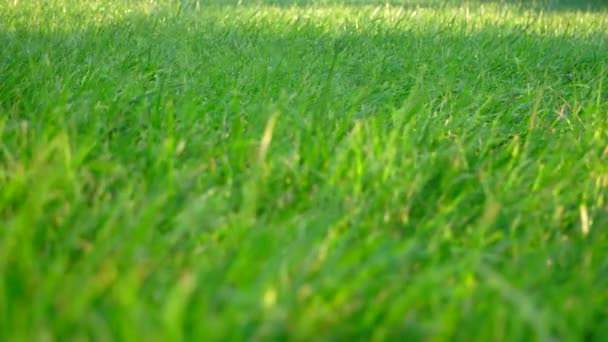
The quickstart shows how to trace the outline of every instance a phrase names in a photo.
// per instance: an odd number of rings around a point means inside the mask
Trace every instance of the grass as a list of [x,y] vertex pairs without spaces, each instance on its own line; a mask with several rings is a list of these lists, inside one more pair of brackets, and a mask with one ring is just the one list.
[[390,3],[369,1],[201,1],[4,1],[0,1],[0,340],[298,340],[319,339],[548,340],[602,340],[608,338],[608,11],[600,4],[576,8],[555,3],[451,2],[403,0]]

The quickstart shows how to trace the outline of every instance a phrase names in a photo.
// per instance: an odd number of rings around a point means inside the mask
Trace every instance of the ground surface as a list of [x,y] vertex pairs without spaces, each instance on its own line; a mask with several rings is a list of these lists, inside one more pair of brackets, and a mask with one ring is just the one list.
[[602,5],[579,7],[572,1],[555,5],[425,1],[278,1],[206,2],[132,1],[0,1],[0,341],[43,339],[203,340],[333,337],[375,339],[395,337],[501,340],[608,339],[608,9]]

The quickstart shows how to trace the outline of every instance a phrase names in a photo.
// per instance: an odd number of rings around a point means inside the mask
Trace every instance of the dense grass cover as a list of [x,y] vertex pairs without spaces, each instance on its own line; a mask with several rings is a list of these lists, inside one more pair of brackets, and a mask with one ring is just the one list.
[[410,1],[219,1],[32,1],[4,0],[0,2],[0,340],[202,340],[350,338],[383,340],[388,338],[510,340],[533,339],[600,340],[608,337],[608,10],[600,5],[578,8],[541,3]]

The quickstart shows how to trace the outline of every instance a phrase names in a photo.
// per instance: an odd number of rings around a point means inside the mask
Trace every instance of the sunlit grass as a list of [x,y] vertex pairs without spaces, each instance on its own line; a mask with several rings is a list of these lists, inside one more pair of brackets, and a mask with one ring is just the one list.
[[131,339],[180,340],[356,338],[361,339],[427,338],[468,340],[599,339],[608,336],[608,202],[608,41],[606,8],[585,7],[469,2],[395,1],[389,4],[370,1],[231,2],[111,1],[52,1],[0,1],[0,340]]

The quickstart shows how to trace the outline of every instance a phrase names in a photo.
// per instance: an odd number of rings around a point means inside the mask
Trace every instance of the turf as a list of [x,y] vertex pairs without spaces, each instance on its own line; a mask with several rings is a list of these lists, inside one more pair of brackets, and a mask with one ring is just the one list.
[[522,3],[401,0],[200,1],[0,0],[0,340],[325,340],[605,340],[608,336],[608,11],[601,3]]

